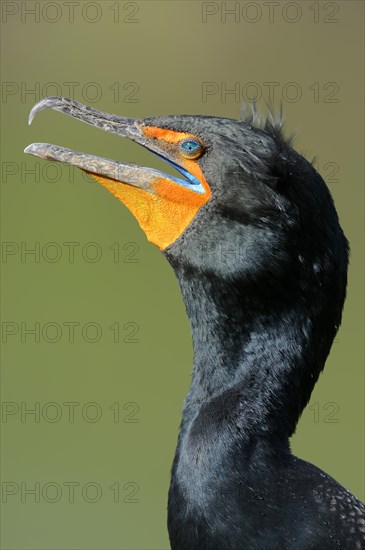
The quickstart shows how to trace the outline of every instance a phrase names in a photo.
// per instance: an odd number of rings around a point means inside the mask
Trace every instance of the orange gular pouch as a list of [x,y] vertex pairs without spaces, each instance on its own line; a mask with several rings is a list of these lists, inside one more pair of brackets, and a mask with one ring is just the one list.
[[143,189],[112,179],[88,172],[89,175],[101,184],[120,200],[132,213],[138,221],[148,240],[163,250],[175,241],[183,232],[191,222],[201,207],[208,199],[210,194],[208,185],[198,165],[190,161],[185,161],[184,166],[187,170],[193,171],[202,183],[206,191],[205,193],[197,193],[166,178],[154,178],[148,190]]

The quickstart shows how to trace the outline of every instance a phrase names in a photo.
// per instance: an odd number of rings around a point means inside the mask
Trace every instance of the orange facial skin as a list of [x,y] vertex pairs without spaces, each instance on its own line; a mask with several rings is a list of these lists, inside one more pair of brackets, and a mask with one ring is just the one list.
[[[148,240],[163,250],[178,239],[197,214],[198,210],[209,200],[211,193],[209,186],[196,160],[187,159],[182,156],[177,160],[180,165],[200,181],[204,189],[204,193],[197,193],[167,178],[155,178],[149,191],[102,176],[88,172],[88,174],[110,191],[131,211],[138,221]],[[197,139],[194,135],[153,127],[143,127],[143,131],[147,138],[158,141],[162,148],[170,149],[175,148],[180,141],[189,137]]]

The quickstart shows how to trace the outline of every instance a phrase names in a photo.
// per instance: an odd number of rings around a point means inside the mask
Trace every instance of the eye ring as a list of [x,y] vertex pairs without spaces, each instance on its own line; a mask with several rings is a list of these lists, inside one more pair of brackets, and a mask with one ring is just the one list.
[[185,158],[190,159],[196,159],[200,157],[204,152],[204,148],[202,144],[198,139],[194,138],[187,138],[179,142],[179,151]]

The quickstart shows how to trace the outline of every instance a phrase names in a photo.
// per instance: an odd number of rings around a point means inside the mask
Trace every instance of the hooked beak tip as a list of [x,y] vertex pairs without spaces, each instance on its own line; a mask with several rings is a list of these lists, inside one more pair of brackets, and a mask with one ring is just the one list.
[[60,104],[65,100],[68,101],[67,98],[63,98],[54,96],[50,96],[39,101],[34,105],[30,112],[28,119],[28,123],[30,126],[32,122],[38,112],[45,109],[49,107],[56,106]]

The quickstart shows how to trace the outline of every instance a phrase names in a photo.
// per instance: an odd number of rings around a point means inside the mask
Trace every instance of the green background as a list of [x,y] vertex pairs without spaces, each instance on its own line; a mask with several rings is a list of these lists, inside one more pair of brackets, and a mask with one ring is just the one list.
[[[174,273],[158,249],[148,243],[132,215],[111,194],[76,170],[70,175],[66,169],[23,154],[24,147],[34,141],[47,141],[90,153],[166,169],[153,155],[132,144],[50,111],[39,114],[30,128],[26,125],[29,110],[43,95],[70,95],[68,83],[74,82],[73,98],[103,110],[131,117],[180,113],[239,117],[241,98],[261,91],[260,105],[270,99],[268,82],[274,83],[274,104],[283,101],[287,129],[296,133],[295,147],[310,159],[317,155],[318,167],[333,193],[341,221],[352,248],[348,293],[343,322],[327,364],[292,440],[293,452],[325,470],[360,498],[364,498],[364,389],[362,348],[363,328],[363,36],[363,2],[280,2],[271,21],[266,3],[239,3],[240,13],[224,18],[222,3],[140,1],[136,2],[78,2],[72,19],[64,2],[39,2],[38,17],[25,13],[36,3],[3,2],[2,27],[2,240],[8,254],[2,256],[2,328],[18,330],[2,345],[2,399],[15,413],[2,417],[2,493],[14,489],[2,505],[2,549],[168,549],[166,511],[169,474],[175,448],[182,403],[189,386],[192,363],[192,348],[188,322]],[[30,327],[39,322],[40,341],[25,333],[21,323]],[[40,418],[20,414],[22,408],[40,406]],[[137,343],[124,341],[135,325],[124,326],[129,322],[138,324]],[[70,342],[65,322],[77,321],[74,342]],[[73,423],[69,421],[66,402],[78,402]],[[214,95],[202,98],[203,82],[213,83]],[[223,89],[238,86],[241,97],[220,95]],[[66,242],[76,242],[74,263],[69,260]],[[39,261],[20,250],[39,246]],[[39,502],[24,490],[40,484]],[[64,483],[78,483],[72,503]],[[119,322],[121,340],[116,343],[110,326]],[[87,342],[95,336],[92,321],[102,333],[98,342]],[[114,502],[115,493],[108,487],[120,487],[119,502]],[[202,12],[208,8],[218,12],[203,19]],[[96,494],[95,486],[102,492],[97,502],[90,502]],[[101,256],[97,262],[90,261],[97,250]],[[119,262],[111,248],[119,246]],[[58,261],[51,261],[55,253],[62,251]],[[97,409],[102,417],[91,423]],[[118,404],[121,418],[113,418]]]

